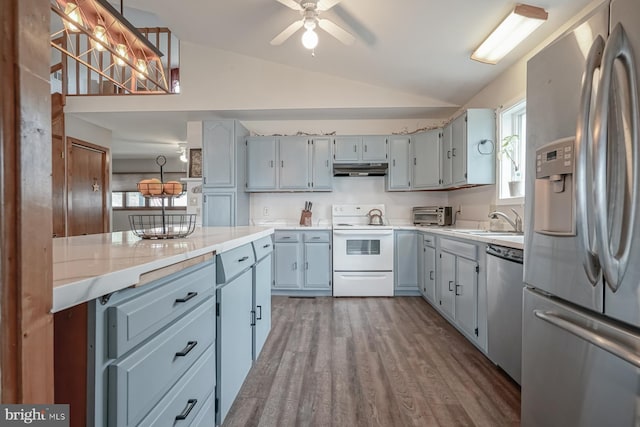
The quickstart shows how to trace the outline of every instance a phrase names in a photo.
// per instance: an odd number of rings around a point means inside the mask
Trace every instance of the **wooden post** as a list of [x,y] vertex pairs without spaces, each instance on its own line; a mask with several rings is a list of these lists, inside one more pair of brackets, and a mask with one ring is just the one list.
[[49,2],[44,0],[0,0],[0,100],[1,104],[0,113],[0,341],[1,399],[3,403],[53,403],[53,318],[50,312],[52,304],[52,290],[51,141],[51,126],[49,68],[50,49],[49,40]]

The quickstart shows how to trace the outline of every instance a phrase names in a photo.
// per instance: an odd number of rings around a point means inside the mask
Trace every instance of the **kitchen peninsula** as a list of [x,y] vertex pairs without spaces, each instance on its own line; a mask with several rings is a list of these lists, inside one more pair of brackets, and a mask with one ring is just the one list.
[[119,232],[53,239],[54,280],[52,312],[56,313],[55,337],[56,399],[71,404],[72,419],[79,425],[104,426],[163,425],[161,420],[187,419],[191,425],[211,425],[219,404],[226,414],[269,332],[272,240],[273,228],[246,226],[242,227],[202,227],[186,238],[161,240],[142,240],[130,232]]

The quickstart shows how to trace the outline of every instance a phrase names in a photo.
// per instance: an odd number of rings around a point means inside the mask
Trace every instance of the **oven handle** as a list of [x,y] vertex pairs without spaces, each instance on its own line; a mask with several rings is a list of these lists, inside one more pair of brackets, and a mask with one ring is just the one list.
[[386,236],[393,235],[393,230],[333,230],[333,234],[337,236]]

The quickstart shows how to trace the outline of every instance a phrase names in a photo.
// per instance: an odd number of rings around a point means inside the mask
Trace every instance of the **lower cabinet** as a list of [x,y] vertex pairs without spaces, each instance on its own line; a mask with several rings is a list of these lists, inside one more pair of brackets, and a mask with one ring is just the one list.
[[255,256],[257,261],[253,269],[253,316],[254,320],[253,337],[253,361],[257,360],[265,343],[271,328],[271,286],[273,278],[272,270],[273,258],[273,247],[271,236],[253,242]]
[[436,302],[436,277],[437,273],[436,268],[436,248],[435,244],[436,240],[435,236],[431,235],[422,235],[422,263],[421,270],[422,274],[420,278],[420,289],[423,296],[426,300],[433,304]]
[[192,423],[214,401],[216,382],[215,372],[216,360],[215,325],[215,263],[212,259],[136,288],[129,288],[95,300],[89,304],[90,335],[88,341],[89,366],[94,370],[88,377],[88,395],[87,426],[173,426],[176,419],[184,419],[186,425]]
[[317,295],[331,295],[332,284],[331,247],[331,231],[298,231],[280,230],[275,232],[274,276],[273,293],[284,295],[310,294]]
[[442,312],[450,318],[453,319],[454,315],[454,289],[456,278],[456,259],[455,255],[445,252],[440,252],[439,284],[438,305]]
[[401,230],[394,233],[395,240],[394,257],[394,295],[420,295],[420,291],[418,281],[418,232],[414,231],[405,231]]

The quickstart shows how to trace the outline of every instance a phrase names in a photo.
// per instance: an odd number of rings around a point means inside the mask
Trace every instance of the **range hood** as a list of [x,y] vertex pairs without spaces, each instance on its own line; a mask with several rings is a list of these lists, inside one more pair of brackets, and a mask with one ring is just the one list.
[[388,163],[333,163],[333,176],[385,176],[388,168]]

